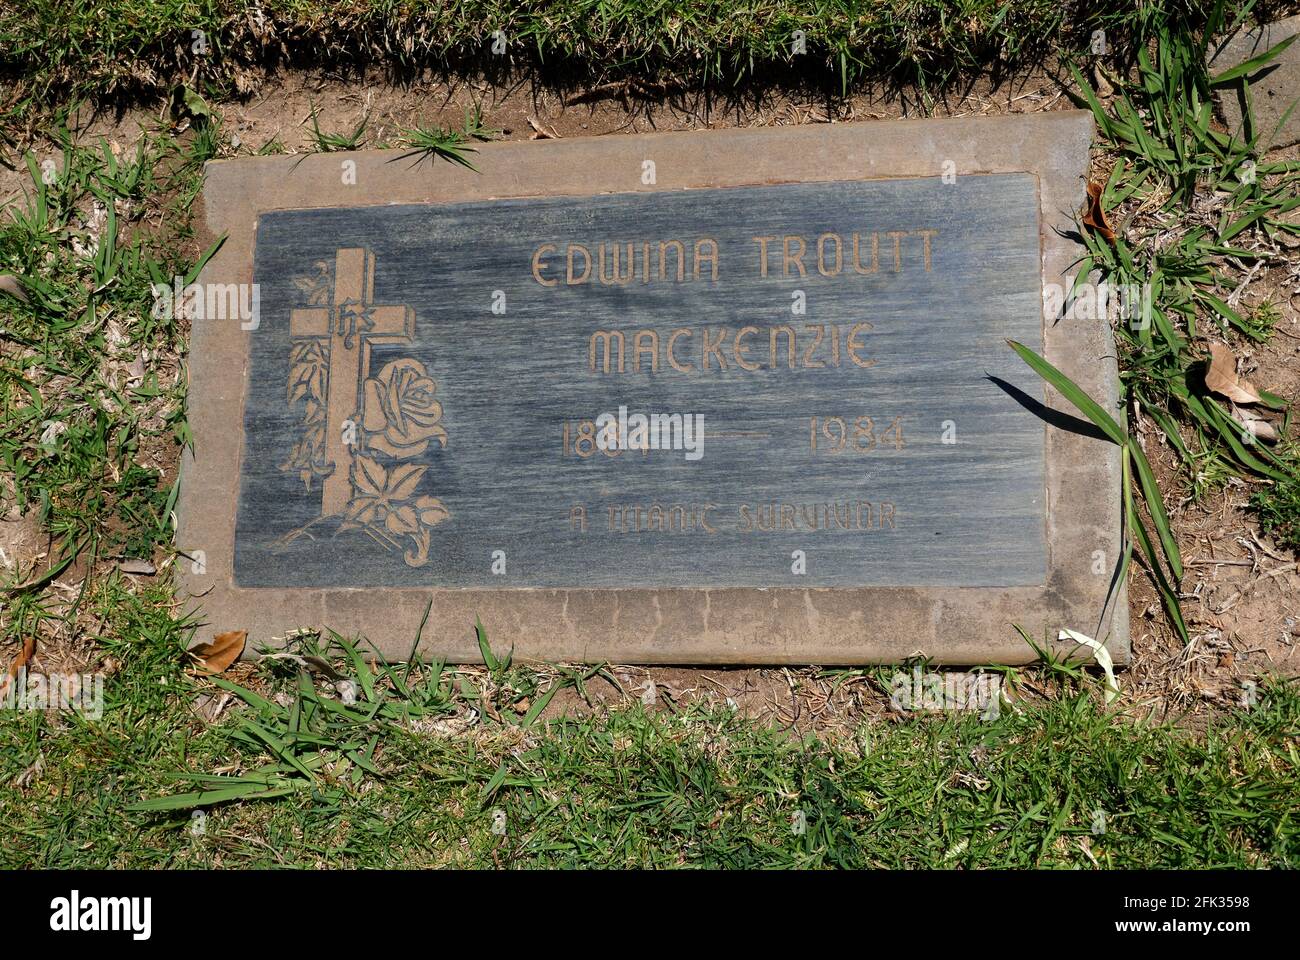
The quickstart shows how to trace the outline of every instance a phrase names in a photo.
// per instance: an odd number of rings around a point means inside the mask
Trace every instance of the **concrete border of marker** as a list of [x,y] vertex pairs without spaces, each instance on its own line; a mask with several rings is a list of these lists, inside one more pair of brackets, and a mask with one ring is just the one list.
[[[251,331],[230,325],[196,324],[191,335],[189,420],[196,441],[183,460],[178,519],[178,588],[199,619],[198,641],[227,630],[249,630],[249,653],[302,627],[364,634],[392,659],[406,658],[428,608],[418,654],[461,663],[481,659],[472,624],[480,617],[492,642],[514,648],[517,660],[697,664],[888,663],[921,656],[949,664],[1022,663],[1036,658],[1013,625],[1050,645],[1063,627],[1103,640],[1115,663],[1129,659],[1126,586],[1112,577],[1121,556],[1120,461],[1118,448],[1092,434],[1044,424],[1048,582],[1032,587],[605,589],[362,589],[238,588],[233,583],[234,531]],[[204,270],[199,283],[252,283],[255,224],[262,211],[400,203],[444,203],[517,197],[676,190],[805,181],[1026,172],[1038,177],[1043,285],[1065,283],[1082,249],[1070,236],[1084,193],[1094,124],[1086,112],[1063,111],[998,117],[915,120],[483,144],[476,158],[479,173],[446,163],[397,177],[391,150],[211,162],[204,197],[208,233],[228,239]],[[1114,407],[1120,396],[1116,354],[1108,322],[1064,316],[1043,326],[1044,356],[1094,397]],[[1042,400],[1070,421],[1078,418],[1068,403],[1043,387]],[[341,160],[355,163],[356,184],[344,184],[337,174]],[[654,182],[644,182],[641,160],[656,158]],[[1082,654],[1070,643],[1061,652]]]

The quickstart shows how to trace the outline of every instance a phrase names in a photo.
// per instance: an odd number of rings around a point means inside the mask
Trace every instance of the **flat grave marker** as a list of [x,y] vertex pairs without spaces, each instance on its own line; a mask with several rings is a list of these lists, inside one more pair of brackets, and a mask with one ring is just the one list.
[[191,351],[193,454],[184,465],[180,511],[181,577],[210,633],[248,628],[253,646],[305,627],[364,634],[390,656],[408,655],[427,612],[420,653],[462,661],[479,658],[471,627],[479,617],[494,640],[531,659],[643,662],[859,663],[926,655],[945,662],[1023,661],[1033,656],[1014,626],[1043,638],[1065,627],[1104,638],[1118,661],[1128,654],[1123,588],[1111,582],[1119,558],[1118,451],[1083,426],[1006,345],[1012,338],[1043,354],[1097,397],[1112,401],[1118,387],[1106,320],[1043,317],[1044,286],[1064,284],[1078,249],[1068,236],[1082,192],[1092,126],[1086,114],[1071,112],[982,120],[916,121],[484,145],[477,172],[382,151],[212,163],[205,195],[209,230],[227,239],[199,279]]

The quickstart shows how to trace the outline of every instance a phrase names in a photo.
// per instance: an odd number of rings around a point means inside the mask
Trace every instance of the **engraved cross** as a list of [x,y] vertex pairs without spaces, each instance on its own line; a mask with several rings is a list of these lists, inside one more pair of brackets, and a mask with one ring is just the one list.
[[323,483],[322,514],[327,516],[344,511],[350,499],[353,447],[344,441],[346,424],[360,425],[365,381],[369,374],[371,345],[376,344],[401,344],[413,342],[415,312],[411,306],[373,304],[374,256],[366,247],[337,249],[332,296],[328,306],[293,309],[290,316],[291,337],[327,339],[329,352],[327,383],[325,460],[331,471]]

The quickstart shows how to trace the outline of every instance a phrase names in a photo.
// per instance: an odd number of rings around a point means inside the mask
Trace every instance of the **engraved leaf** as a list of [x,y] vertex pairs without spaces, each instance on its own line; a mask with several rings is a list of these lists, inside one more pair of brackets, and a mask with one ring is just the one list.
[[310,388],[313,399],[317,401],[317,405],[323,405],[325,393],[326,368],[322,358],[315,365],[310,383]]
[[404,504],[391,511],[385,519],[385,526],[392,533],[400,535],[415,533],[419,528],[419,520],[417,512],[412,506]]
[[323,401],[325,374],[325,361],[319,345],[314,341],[305,341],[295,345],[291,352],[291,364],[288,388],[288,398],[290,405],[308,396],[317,401]]
[[430,527],[442,522],[450,517],[450,512],[440,499],[428,496],[418,498],[415,504],[421,526]]
[[387,472],[381,464],[370,458],[359,455],[356,459],[353,474],[353,482],[359,492],[368,497],[379,498],[383,495],[388,479]]
[[413,496],[419,481],[427,469],[424,465],[405,464],[394,468],[389,479],[390,483],[389,498],[393,500],[405,500]]
[[330,289],[332,285],[333,262],[326,260],[318,260],[313,263],[317,273],[313,276],[300,276],[292,278],[294,285],[306,295],[307,303],[314,306],[328,303],[330,298]]
[[339,529],[347,529],[372,524],[378,519],[381,505],[379,500],[373,497],[359,496],[350,501],[346,509],[344,518]]
[[294,369],[289,387],[288,400],[291,406],[308,395],[311,388],[312,370],[309,365],[300,365]]

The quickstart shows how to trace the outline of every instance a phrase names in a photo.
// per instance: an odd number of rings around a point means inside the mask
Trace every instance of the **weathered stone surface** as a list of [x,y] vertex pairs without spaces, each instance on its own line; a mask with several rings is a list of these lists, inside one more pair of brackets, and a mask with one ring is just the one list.
[[[390,655],[407,655],[428,606],[422,654],[477,660],[472,622],[528,658],[668,662],[874,662],[924,654],[946,662],[1024,661],[1032,656],[1012,624],[1041,637],[1064,627],[1106,637],[1117,660],[1128,654],[1123,590],[1102,615],[1120,539],[1116,449],[1048,410],[1066,408],[1004,345],[1012,337],[1040,350],[1095,396],[1114,401],[1117,384],[1107,323],[1070,318],[1042,323],[1041,285],[1061,282],[1078,249],[1065,236],[1081,197],[1092,123],[1075,112],[1012,118],[901,122],[486,145],[476,159],[480,173],[373,152],[212,163],[205,197],[209,229],[229,237],[200,282],[257,284],[258,322],[194,321],[190,420],[197,443],[183,473],[179,547],[202,564],[181,564],[181,581],[212,632],[248,628],[252,647],[302,626],[364,633]],[[703,414],[705,445],[698,461],[672,450],[600,452],[585,424],[624,406],[632,413]],[[613,268],[613,242],[635,255],[627,282]],[[614,330],[625,335],[622,373]]]
[[[1261,135],[1264,148],[1288,146],[1300,141],[1300,109],[1290,110],[1300,96],[1300,43],[1294,42],[1247,80],[1256,128]],[[1300,15],[1263,26],[1239,31],[1210,60],[1212,74],[1219,74],[1263,53],[1300,31]],[[1217,96],[1229,131],[1236,136],[1243,136],[1244,90],[1239,85],[1226,88]]]

